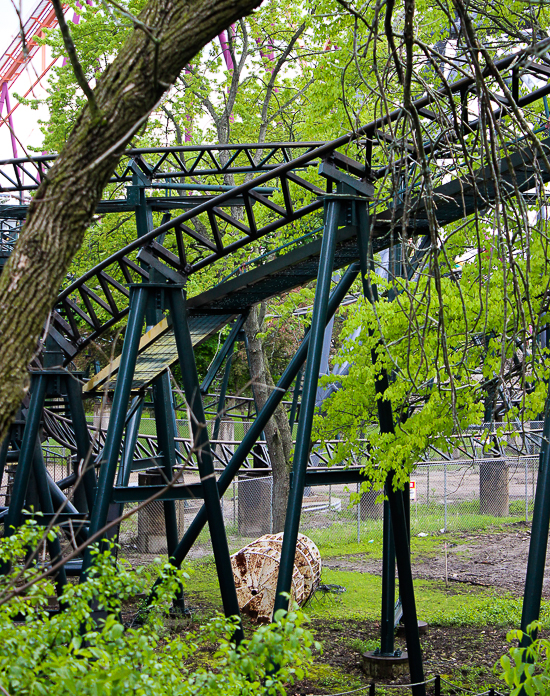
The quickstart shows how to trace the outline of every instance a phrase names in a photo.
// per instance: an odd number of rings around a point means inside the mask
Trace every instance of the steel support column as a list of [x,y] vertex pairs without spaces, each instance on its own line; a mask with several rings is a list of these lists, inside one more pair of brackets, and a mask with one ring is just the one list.
[[320,365],[327,317],[328,304],[333,266],[336,237],[341,211],[341,199],[327,196],[325,200],[325,224],[320,255],[317,281],[312,318],[308,353],[304,377],[304,382],[293,464],[293,477],[288,502],[275,601],[274,611],[288,608],[288,599],[283,593],[290,594],[304,490],[305,476],[310,449],[311,435]]
[[[230,485],[269,420],[291,386],[298,373],[301,369],[307,356],[310,334],[308,333],[305,337],[297,352],[283,373],[276,387],[271,393],[267,401],[254,421],[222,473],[218,481],[219,494],[223,495]],[[207,521],[206,509],[204,504],[197,513],[175,551],[172,561],[176,566],[180,566],[200,534]],[[359,263],[353,263],[347,270],[342,279],[332,293],[328,305],[327,320],[334,314],[358,275],[359,269]],[[154,586],[149,601],[153,598],[155,591]]]
[[289,426],[292,434],[298,408],[298,403],[301,392],[301,386],[303,374],[303,366],[299,370],[297,375],[293,392],[293,398],[289,418]]
[[[529,624],[539,619],[550,523],[550,390],[546,400],[542,440],[539,458],[539,467],[532,522],[529,551],[527,566],[521,623],[521,629],[525,632]],[[530,644],[531,638],[525,633],[521,644],[524,648]]]
[[386,499],[383,506],[383,548],[382,571],[382,596],[381,627],[381,641],[380,652],[382,656],[389,656],[394,654],[395,610],[395,550],[389,503]]
[[127,422],[126,431],[122,453],[122,462],[117,475],[117,486],[128,486],[131,473],[134,456],[144,404],[144,398],[140,395],[133,400],[126,418]]
[[78,485],[84,492],[86,507],[82,503],[76,505],[77,509],[84,512],[91,510],[94,503],[96,491],[96,477],[94,463],[92,457],[92,447],[87,423],[83,405],[82,390],[82,384],[74,377],[68,374],[65,378],[69,407],[74,431],[77,450],[77,464],[75,468],[75,473],[79,473],[82,477]]
[[[226,616],[240,616],[240,614],[220,500],[203,406],[191,337],[189,330],[186,304],[181,288],[171,288],[169,294],[169,303],[173,329],[176,344],[186,399],[192,415],[191,422],[193,433],[193,446],[196,450],[198,467],[203,487],[204,500],[224,609]],[[238,643],[245,637],[240,623],[235,633],[235,637]]]
[[[91,517],[91,522],[89,532],[90,537],[98,533],[107,523],[111,492],[114,484],[122,439],[125,425],[125,417],[129,400],[138,351],[144,320],[148,293],[147,284],[130,286],[130,309],[118,374],[103,454],[95,501]],[[90,549],[86,548],[84,556],[81,580],[85,580],[92,561]]]
[[[35,447],[33,459],[33,471],[37,485],[37,490],[40,503],[41,511],[46,514],[51,514],[55,513],[46,472],[46,467],[43,457],[41,444],[38,437],[35,441]],[[55,534],[52,539],[47,539],[48,552],[49,552],[52,565],[62,559],[61,546],[58,535]],[[56,584],[57,596],[61,595],[67,582],[65,569],[63,566],[57,571],[56,578]]]
[[[393,490],[393,473],[390,473],[386,480],[385,488],[390,507],[397,564],[409,663],[411,682],[418,685],[412,687],[413,696],[425,696],[424,674],[412,575],[406,513],[402,491]],[[358,243],[364,295],[373,305],[376,299],[375,294],[369,280],[369,275],[371,268],[370,237],[370,225],[366,201],[359,200],[356,202],[359,219]],[[394,433],[394,427],[391,403],[382,397],[389,386],[387,375],[384,371],[375,383],[375,391],[381,396],[377,401],[380,429],[382,433]],[[372,355],[373,364],[378,359],[374,349]]]
[[[165,371],[153,381],[153,396],[158,445],[162,453],[163,471],[165,483],[172,481],[175,464],[175,437],[172,413],[173,412],[169,376]],[[171,557],[179,541],[175,501],[163,501],[167,543],[168,556]]]
[[34,450],[38,436],[40,423],[46,391],[47,376],[42,373],[31,375],[31,396],[14,481],[13,491],[8,512],[5,521],[5,535],[10,536],[21,523],[21,516],[25,500],[29,478],[33,467]]
[[227,356],[224,374],[220,390],[220,394],[218,402],[217,411],[213,429],[212,440],[217,441],[219,436],[219,432],[222,418],[225,410],[225,400],[230,374],[231,367],[234,348],[234,342],[233,342]]

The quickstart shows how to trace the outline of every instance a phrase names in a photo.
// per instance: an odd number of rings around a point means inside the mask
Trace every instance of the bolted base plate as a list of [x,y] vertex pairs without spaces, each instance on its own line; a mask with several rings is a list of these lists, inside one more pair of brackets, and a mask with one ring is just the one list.
[[387,656],[376,655],[372,650],[361,654],[361,667],[368,677],[383,679],[395,677],[402,674],[408,673],[409,669],[407,652],[405,650],[399,657],[393,656],[385,657]]

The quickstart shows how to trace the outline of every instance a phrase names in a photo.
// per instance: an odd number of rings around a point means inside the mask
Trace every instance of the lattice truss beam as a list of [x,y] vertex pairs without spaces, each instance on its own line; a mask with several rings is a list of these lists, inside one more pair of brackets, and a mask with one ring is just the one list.
[[[123,156],[97,213],[136,211],[143,201],[150,211],[164,211],[163,223],[95,266],[63,289],[51,319],[51,334],[65,354],[66,363],[128,314],[128,284],[147,279],[152,268],[179,282],[216,264],[219,269],[227,269],[227,257],[247,248],[272,250],[282,229],[290,225],[314,228],[320,218],[323,192],[331,191],[335,180],[348,182],[350,190],[375,196],[373,238],[378,249],[390,244],[390,231],[403,214],[403,204],[384,198],[384,187],[391,170],[407,172],[412,201],[407,212],[408,233],[412,238],[429,233],[428,219],[422,197],[415,193],[422,184],[413,144],[395,136],[404,112],[400,109],[330,143],[285,143],[173,147],[128,150]],[[437,218],[441,225],[460,219],[489,204],[494,199],[494,183],[489,168],[480,167],[475,174],[455,168],[455,178],[449,180],[448,158],[453,156],[452,148],[466,133],[475,133],[481,125],[476,113],[476,83],[473,75],[453,83],[450,89],[419,98],[414,104],[431,139],[424,148],[433,157]],[[211,291],[190,299],[194,344],[213,334],[248,305],[289,289],[315,277],[314,264],[303,270],[306,247],[299,261],[288,253],[289,268],[279,267],[277,283],[254,277],[259,289],[257,296],[246,297],[250,285],[248,277],[237,283],[234,278]],[[519,52],[495,64],[511,88],[512,103],[494,90],[493,117],[503,120],[515,106],[525,109],[550,92],[550,67]],[[0,162],[0,192],[7,194],[35,189],[55,159],[50,156]],[[537,153],[517,142],[514,154],[500,161],[501,180],[525,193],[534,186],[536,170],[546,180],[549,174]],[[154,374],[174,361],[173,341],[168,338],[169,325],[156,326],[150,343],[142,339],[143,365],[147,364],[146,351],[153,342],[160,347],[149,361],[152,368],[135,387],[143,387]],[[1,219],[24,219],[26,205],[0,205]],[[339,265],[349,264],[356,257],[351,240],[344,233],[339,246],[348,248]],[[116,369],[89,387],[98,389],[108,376],[115,378]],[[294,278],[283,277],[293,263],[296,271]],[[524,76],[529,75],[531,88],[526,90]],[[311,241],[311,258],[319,255]],[[127,196],[115,198],[124,187]],[[386,163],[393,152],[391,166]]]

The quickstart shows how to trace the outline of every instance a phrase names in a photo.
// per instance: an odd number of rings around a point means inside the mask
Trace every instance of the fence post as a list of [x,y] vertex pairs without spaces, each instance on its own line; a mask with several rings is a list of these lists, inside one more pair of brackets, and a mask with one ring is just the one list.
[[369,696],[375,696],[375,683],[373,682],[372,681],[369,687]]
[[[361,509],[360,498],[357,504],[357,542],[359,545],[360,541],[360,507]],[[361,484],[357,483],[357,493],[359,496],[360,490],[360,485]],[[330,509],[330,503],[329,505],[329,511]]]
[[271,476],[271,495],[270,516],[270,533],[273,534],[273,476]]
[[445,533],[447,530],[447,463],[445,460],[444,465],[444,525]]
[[427,511],[429,515],[430,495],[430,488],[429,490],[430,482],[430,463],[428,462],[426,467],[427,473],[427,486],[426,499]]
[[236,485],[234,480],[232,485],[233,489],[233,523],[235,528],[238,529],[237,517],[236,512]]
[[434,692],[435,696],[441,696],[441,680],[440,675],[436,675],[434,683]]
[[528,522],[528,460],[529,459],[525,458],[525,521]]

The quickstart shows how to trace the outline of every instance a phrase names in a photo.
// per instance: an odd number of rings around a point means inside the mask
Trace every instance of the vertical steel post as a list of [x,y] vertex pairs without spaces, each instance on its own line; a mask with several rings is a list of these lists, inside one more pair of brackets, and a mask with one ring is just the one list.
[[[413,696],[425,696],[424,674],[422,660],[410,557],[409,539],[406,514],[402,491],[393,491],[393,472],[387,476],[385,488],[391,515],[402,605],[411,680],[416,686],[412,687]],[[368,275],[371,269],[369,245],[370,241],[370,225],[366,201],[358,200],[356,204],[359,220],[358,243],[364,295],[372,303],[376,301],[375,289],[371,286]],[[375,385],[376,393],[382,396],[377,401],[380,429],[382,433],[394,433],[393,415],[391,403],[383,397],[389,385],[387,373],[382,372],[381,378],[377,379]],[[377,355],[373,349],[372,360],[376,363]]]
[[[105,443],[95,501],[92,512],[89,533],[90,537],[99,532],[105,525],[107,521],[112,489],[114,484],[122,439],[125,425],[125,417],[131,390],[139,346],[144,320],[148,293],[146,284],[130,286],[130,310],[121,357],[120,364]],[[92,557],[88,547],[84,555],[81,580],[86,579]]]
[[212,437],[214,441],[218,440],[220,427],[225,408],[225,399],[229,380],[235,341],[233,341],[230,348],[226,359],[226,363],[223,380],[221,385],[219,401],[218,400],[217,414],[215,419]]
[[[231,483],[278,405],[283,399],[306,359],[311,334],[307,334],[295,355],[291,360],[277,384],[277,388],[272,391],[267,401],[241,442],[218,480],[218,488],[221,494],[225,493]],[[203,505],[187,529],[174,554],[173,563],[179,567],[183,561],[204,527],[207,521],[206,507]],[[334,314],[358,275],[359,269],[359,264],[355,263],[350,265],[343,277],[331,295],[328,306],[327,319]],[[154,596],[155,588],[154,586],[148,601]]]
[[327,314],[337,230],[340,220],[341,202],[336,196],[332,197],[325,198],[325,223],[320,254],[316,289],[312,317],[309,346],[304,378],[304,382],[293,465],[293,475],[292,484],[289,494],[279,570],[274,611],[288,608],[288,600],[282,593],[290,593],[302,505],[307,464],[309,457],[311,434],[324,333],[327,322]]
[[[539,469],[535,497],[524,593],[521,623],[521,629],[525,632],[528,625],[539,618],[550,524],[550,391],[545,406],[544,422],[539,460]],[[525,633],[521,645],[525,647],[530,644],[531,638]]]
[[[33,459],[33,471],[37,485],[37,489],[42,512],[46,514],[54,514],[54,509],[46,472],[46,468],[43,457],[42,450],[39,438],[35,440],[35,447]],[[52,539],[46,539],[52,565],[62,558],[60,541],[56,533]],[[61,567],[56,576],[56,582],[57,596],[61,595],[67,582],[65,568]]]
[[130,417],[126,427],[126,435],[124,441],[122,452],[122,462],[117,475],[117,486],[128,486],[132,468],[135,451],[144,404],[144,399],[142,395],[135,397],[129,410]]
[[[158,442],[162,455],[164,477],[167,483],[172,480],[176,463],[175,447],[174,414],[170,378],[167,371],[153,380],[153,397],[155,418]],[[176,507],[176,502],[173,500],[163,501],[168,557],[172,556],[178,544],[179,538]],[[183,593],[183,587],[177,591],[174,601],[175,607],[182,613],[185,608]]]
[[[239,608],[220,502],[220,494],[218,490],[210,446],[191,337],[189,330],[186,304],[181,288],[170,288],[169,297],[170,311],[186,399],[192,414],[193,445],[197,451],[197,460],[203,489],[204,503],[206,510],[223,604],[226,616],[240,616]],[[234,634],[238,643],[244,638],[241,623]]]
[[80,462],[82,462],[83,470],[82,480],[81,484],[84,490],[87,509],[81,511],[90,511],[94,504],[96,489],[96,479],[94,463],[92,457],[92,447],[87,423],[83,405],[82,390],[81,384],[76,378],[68,374],[65,378],[70,412],[74,430],[77,450],[77,461],[76,471],[78,471]]
[[380,651],[383,656],[389,656],[394,654],[395,608],[395,550],[389,502],[385,499],[383,513],[383,554],[382,577],[382,591],[381,632],[381,646]]
[[28,482],[33,466],[33,461],[35,446],[38,434],[46,390],[47,375],[39,373],[31,376],[31,397],[14,480],[13,492],[11,497],[9,509],[5,521],[5,535],[10,536],[16,527],[20,526],[22,512],[26,495]]
[[[162,454],[163,472],[166,483],[173,479],[173,471],[176,463],[175,458],[175,444],[173,426],[171,394],[168,372],[164,372],[153,381],[153,393],[154,409],[158,443]],[[171,557],[179,541],[175,501],[163,501],[166,532],[168,556]]]
[[298,406],[299,397],[301,392],[301,385],[303,373],[303,367],[301,367],[297,375],[293,392],[293,397],[289,419],[289,425],[291,433],[292,433],[296,417],[297,410]]

